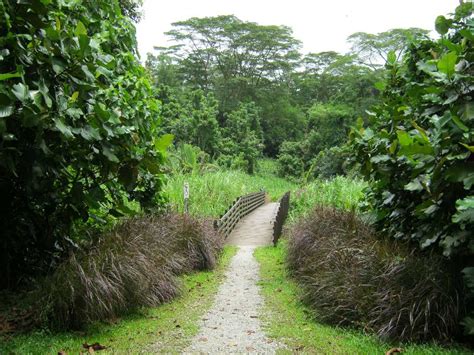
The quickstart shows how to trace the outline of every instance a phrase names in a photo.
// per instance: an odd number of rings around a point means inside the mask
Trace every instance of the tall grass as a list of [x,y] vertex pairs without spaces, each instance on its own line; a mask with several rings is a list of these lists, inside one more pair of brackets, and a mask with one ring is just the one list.
[[290,200],[291,206],[289,216],[290,223],[296,222],[299,218],[304,217],[311,213],[316,205],[330,206],[348,210],[357,210],[359,203],[363,196],[363,190],[367,184],[361,180],[338,176],[331,180],[316,180],[300,188],[293,193]]
[[358,218],[354,212],[319,206],[314,209],[312,213],[293,226],[289,240],[287,264],[289,270],[303,289],[304,300],[314,311],[316,317],[331,324],[356,327],[375,332],[381,337],[386,339],[408,341],[421,341],[434,340],[450,342],[459,332],[459,323],[462,318],[464,306],[455,280],[446,261],[440,256],[418,252],[409,246],[394,240],[382,239],[375,234],[371,227]]
[[51,326],[61,328],[78,328],[93,321],[113,318],[131,310],[144,306],[155,306],[171,299],[179,293],[180,287],[177,276],[193,270],[213,269],[216,263],[216,258],[221,249],[222,242],[209,221],[204,221],[178,214],[170,214],[162,216],[137,217],[126,221],[107,234],[90,250],[82,250],[72,255],[58,267],[52,275],[46,278],[37,293],[41,303],[41,316]]
[[165,192],[168,196],[173,207],[179,211],[183,211],[183,188],[184,182],[188,182],[190,187],[190,202],[189,206],[191,214],[216,217],[223,213],[236,198],[242,195],[264,189],[269,195],[272,200],[276,200],[282,196],[286,191],[293,190],[297,187],[295,184],[273,175],[249,175],[241,171],[225,170],[200,174],[176,174],[171,176],[169,181],[165,188]]

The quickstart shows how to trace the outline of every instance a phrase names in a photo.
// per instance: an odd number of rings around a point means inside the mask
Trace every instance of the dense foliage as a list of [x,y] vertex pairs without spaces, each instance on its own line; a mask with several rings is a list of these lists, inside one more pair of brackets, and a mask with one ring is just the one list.
[[137,15],[132,1],[90,1],[75,2],[55,0],[23,1],[1,0],[0,5],[0,182],[1,245],[0,266],[2,270],[1,286],[14,282],[22,274],[50,267],[54,257],[65,252],[70,246],[88,234],[73,232],[79,221],[102,221],[108,215],[118,216],[131,213],[129,201],[137,201],[144,208],[151,208],[156,205],[157,194],[161,185],[160,167],[166,142],[158,138],[158,103],[154,98],[153,89],[137,59],[135,32],[132,20],[122,14],[122,9],[128,9],[131,17]]
[[[470,289],[470,305],[474,294],[474,268],[472,264],[474,249],[474,199],[473,195],[474,173],[474,111],[473,99],[474,23],[472,17],[472,3],[462,3],[451,18],[437,17],[436,29],[443,36],[437,41],[428,40],[417,41],[410,45],[402,63],[397,63],[395,53],[389,54],[387,80],[380,85],[385,87],[382,104],[374,108],[368,129],[360,126],[353,133],[353,147],[362,171],[372,182],[368,192],[370,205],[377,213],[377,226],[386,234],[418,244],[421,249],[432,249],[453,260],[464,273],[466,287]],[[474,314],[464,321],[469,332],[474,334]]]
[[[292,142],[287,141],[282,144],[278,158],[281,175],[289,177],[293,176],[300,177],[305,181],[309,178],[318,176],[327,177],[343,173],[342,160],[343,154],[342,150],[338,146],[343,144],[347,139],[350,127],[355,120],[353,111],[349,106],[340,104],[331,104],[315,104],[308,109],[308,116],[305,137],[301,140]],[[331,155],[333,159],[332,164],[323,167],[325,155]]]
[[[370,68],[355,52],[345,56],[334,52],[313,53],[303,56],[299,53],[299,43],[292,35],[291,29],[283,26],[265,26],[243,21],[232,15],[202,18],[193,18],[173,24],[173,29],[167,33],[173,43],[171,47],[157,48],[156,54],[149,54],[146,65],[160,91],[159,97],[163,102],[163,116],[170,114],[170,120],[164,119],[163,132],[175,134],[183,142],[196,145],[199,138],[192,128],[193,114],[189,109],[194,91],[201,92],[203,96],[214,98],[209,103],[212,107],[205,119],[217,119],[218,127],[213,125],[212,130],[215,134],[214,143],[219,147],[218,152],[202,148],[219,165],[253,172],[256,158],[263,154],[273,157],[281,155],[280,168],[282,175],[299,178],[310,170],[313,178],[313,159],[322,151],[341,144],[346,140],[348,129],[354,122],[357,115],[364,114],[366,109],[375,102],[378,92],[373,86],[379,79],[381,70]],[[396,42],[395,34],[387,32],[379,43]],[[335,175],[342,170],[335,167],[328,175]],[[298,153],[298,146],[304,150]],[[239,134],[234,134],[238,128]]]

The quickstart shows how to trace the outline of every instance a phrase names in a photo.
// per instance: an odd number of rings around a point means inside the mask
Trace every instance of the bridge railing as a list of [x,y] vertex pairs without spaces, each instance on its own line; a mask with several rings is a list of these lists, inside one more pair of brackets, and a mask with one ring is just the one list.
[[282,233],[283,226],[288,214],[289,208],[290,193],[289,191],[284,194],[280,200],[278,211],[276,215],[273,227],[273,244],[276,246],[279,239]]
[[251,212],[265,203],[265,199],[266,195],[264,190],[259,192],[251,193],[240,197],[236,199],[225,213],[221,215],[219,219],[214,222],[214,227],[226,238],[227,238],[241,218],[242,218]]

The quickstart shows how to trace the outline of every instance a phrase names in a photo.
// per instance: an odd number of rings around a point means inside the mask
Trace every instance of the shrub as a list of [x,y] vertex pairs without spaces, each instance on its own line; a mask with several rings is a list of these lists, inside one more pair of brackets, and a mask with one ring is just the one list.
[[385,234],[397,239],[403,239],[418,244],[420,249],[432,250],[458,262],[463,270],[466,285],[470,290],[471,317],[465,320],[466,332],[474,336],[474,240],[473,236],[474,224],[474,124],[473,107],[474,45],[472,16],[473,12],[472,2],[461,2],[450,19],[440,15],[436,20],[436,29],[443,37],[436,41],[430,40],[416,41],[408,48],[402,64],[398,64],[393,53],[389,55],[387,81],[378,85],[383,91],[381,104],[373,108],[369,127],[363,129],[362,125],[352,131],[354,158],[359,162],[362,172],[371,183],[367,192],[369,207],[375,210],[377,215],[377,228]]
[[170,214],[162,216],[139,217],[128,220],[103,237],[98,244],[89,250],[83,250],[72,255],[58,267],[54,273],[45,279],[38,291],[43,318],[51,327],[70,328],[78,328],[91,321],[108,319],[143,306],[154,306],[171,299],[177,295],[180,287],[177,275],[194,270],[209,269],[214,268],[217,256],[221,248],[221,240],[214,230],[210,221],[202,221],[186,215]]
[[[136,200],[144,209],[154,207],[162,182],[160,171],[164,148],[157,136],[159,123],[158,104],[148,79],[136,55],[135,27],[132,21],[123,15],[118,1],[26,1],[0,0],[0,185],[0,229],[2,233],[0,252],[1,287],[12,286],[23,276],[49,269],[56,256],[69,247],[74,236],[71,230],[77,223],[93,219],[97,221],[109,214],[128,215],[127,201]],[[132,16],[134,6],[121,2]]]
[[433,339],[448,341],[459,332],[459,322],[464,311],[463,302],[459,296],[456,281],[445,260],[440,256],[433,254],[422,254],[406,245],[377,237],[371,227],[353,213],[328,207],[316,207],[312,214],[294,227],[289,241],[287,262],[289,270],[303,288],[303,298],[314,310],[317,317],[329,323],[345,326],[353,326],[373,331],[382,337],[394,340],[423,341]]
[[283,177],[291,178],[295,177],[297,178],[301,178],[309,167],[309,164],[306,158],[309,148],[308,144],[306,140],[298,141],[285,141],[281,144],[277,160],[278,166],[278,174]]
[[349,158],[348,153],[343,147],[337,146],[325,149],[320,151],[311,164],[314,166],[314,173],[315,177],[325,179],[331,178],[338,175],[345,175],[346,171],[346,164]]

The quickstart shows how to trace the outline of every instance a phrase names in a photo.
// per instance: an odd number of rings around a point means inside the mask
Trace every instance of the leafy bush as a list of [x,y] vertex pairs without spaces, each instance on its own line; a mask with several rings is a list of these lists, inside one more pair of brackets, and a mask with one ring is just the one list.
[[315,155],[324,149],[336,146],[345,142],[351,126],[355,120],[353,109],[346,105],[338,104],[315,104],[308,110],[308,129],[309,133],[307,137],[311,147],[311,154]]
[[358,327],[376,332],[379,336],[393,340],[429,340],[433,339],[449,341],[459,332],[459,322],[464,312],[463,303],[449,269],[450,267],[442,257],[432,253],[422,254],[398,242],[381,239],[375,235],[372,229],[353,213],[328,207],[316,207],[310,215],[294,226],[289,240],[287,264],[291,273],[302,287],[304,301],[314,309],[316,317],[332,324]]
[[213,229],[211,221],[202,221],[186,215],[171,214],[158,217],[152,216],[130,219],[106,235],[91,250],[83,250],[73,254],[57,268],[55,272],[44,281],[38,293],[42,311],[42,317],[52,326],[62,328],[78,328],[91,321],[109,319],[128,311],[137,309],[143,306],[154,306],[174,298],[179,292],[180,285],[176,276],[193,270],[212,269],[216,264],[216,258],[221,249],[222,240]]
[[338,175],[345,175],[347,167],[347,163],[349,160],[349,155],[347,151],[344,147],[336,146],[335,147],[327,148],[319,152],[319,153],[314,159],[312,164],[314,167],[314,173],[315,177],[325,179],[331,178]]
[[54,256],[69,248],[72,239],[71,226],[81,221],[98,220],[109,214],[120,215],[129,214],[128,202],[135,199],[146,209],[157,205],[156,195],[162,184],[160,172],[164,148],[156,134],[159,122],[158,105],[149,82],[136,56],[135,29],[132,20],[122,15],[119,1],[24,1],[2,0],[0,18],[0,192],[2,197],[0,206],[2,238],[0,255],[2,275],[0,287],[12,285],[23,275],[51,267]]
[[[372,182],[368,191],[369,204],[377,213],[378,229],[395,238],[407,240],[417,244],[422,249],[432,249],[456,261],[466,277],[466,284],[471,290],[471,305],[474,305],[474,270],[472,262],[474,253],[474,205],[473,201],[474,167],[474,141],[473,90],[472,81],[474,70],[472,3],[461,3],[451,19],[440,15],[436,21],[436,27],[442,38],[437,41],[427,40],[413,43],[408,49],[402,65],[398,65],[393,54],[389,56],[387,81],[378,85],[383,90],[383,103],[374,109],[370,127],[365,129],[360,124],[358,129],[353,131],[353,148],[363,173]],[[467,331],[474,335],[474,312],[470,319],[466,319]]]
[[207,171],[219,169],[217,165],[211,164],[209,155],[203,151],[198,147],[184,143],[171,148],[168,152],[166,164],[169,169],[171,174],[185,174],[189,173],[192,174],[203,173]]
[[306,159],[308,149],[309,149],[307,141],[286,141],[282,143],[279,152],[277,160],[278,164],[278,174],[283,177],[291,178],[294,177],[299,178],[303,177],[305,172],[309,167],[309,160]]

